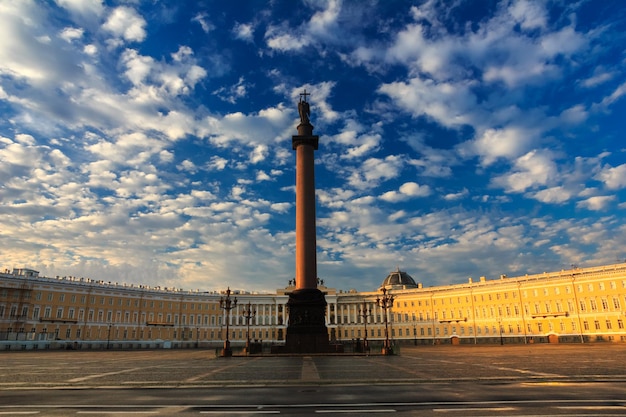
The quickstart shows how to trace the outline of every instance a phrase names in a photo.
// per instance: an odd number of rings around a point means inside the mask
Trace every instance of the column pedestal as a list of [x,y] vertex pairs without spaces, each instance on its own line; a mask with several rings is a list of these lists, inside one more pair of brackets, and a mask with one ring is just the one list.
[[331,351],[328,334],[325,322],[327,304],[323,293],[318,289],[303,289],[295,290],[289,294],[289,300],[287,304],[289,312],[289,322],[287,330],[285,349],[287,353],[326,353]]

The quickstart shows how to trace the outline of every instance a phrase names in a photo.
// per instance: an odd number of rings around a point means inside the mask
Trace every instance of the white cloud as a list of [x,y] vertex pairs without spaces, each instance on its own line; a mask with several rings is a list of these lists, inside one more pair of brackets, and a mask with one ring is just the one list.
[[185,160],[180,163],[177,167],[179,170],[188,172],[192,174],[199,172],[197,167],[192,161],[188,160]]
[[508,11],[513,18],[520,24],[521,28],[530,30],[538,28],[539,29],[545,29],[547,25],[547,12],[542,4],[524,0],[520,0],[512,4]]
[[314,7],[322,5],[321,10],[315,12],[309,21],[303,23],[299,26],[294,28],[286,25],[277,26],[273,25],[268,26],[265,35],[266,44],[270,49],[282,52],[297,51],[301,51],[306,47],[319,42],[336,42],[342,40],[338,32],[339,29],[337,24],[342,8],[342,3],[337,0],[329,0],[324,3],[314,2],[309,4]]
[[234,105],[239,99],[247,96],[250,85],[246,83],[244,77],[240,77],[237,83],[229,87],[222,87],[219,89],[214,91],[213,94],[217,95],[221,99]]
[[299,50],[309,45],[310,40],[302,35],[299,36],[290,34],[285,32],[281,29],[277,28],[269,28],[265,35],[267,45],[272,49],[278,50],[284,52],[295,50]]
[[206,165],[207,169],[212,170],[220,171],[224,170],[228,163],[228,160],[222,157],[218,156],[212,156]]
[[523,192],[530,188],[535,188],[539,186],[548,184],[550,181],[554,180],[558,173],[556,165],[552,159],[551,153],[545,151],[541,152],[534,150],[518,158],[515,162],[513,171],[496,177],[492,180],[493,185],[504,188],[508,192],[512,192],[516,193]]
[[382,138],[380,131],[380,124],[367,128],[356,120],[352,119],[346,119],[344,127],[340,133],[329,138],[330,142],[340,144],[346,146],[346,150],[341,156],[342,159],[356,159],[361,158],[370,153],[379,149]]
[[384,181],[398,177],[403,167],[403,159],[394,155],[389,155],[383,159],[377,158],[370,158],[364,161],[360,167],[354,169],[347,182],[352,186],[358,189],[363,189],[374,188]]
[[264,171],[262,170],[257,170],[256,175],[256,180],[257,182],[266,181],[271,181],[274,179]]
[[513,159],[518,157],[528,151],[537,138],[537,132],[523,127],[510,126],[500,129],[487,129],[473,144],[474,152],[482,157],[482,161],[483,165],[488,166],[494,163],[499,158]]
[[583,122],[588,119],[589,114],[584,106],[579,104],[571,107],[565,110],[561,113],[560,118],[564,123],[571,124],[578,124]]
[[382,84],[379,88],[379,93],[385,94],[395,101],[399,107],[416,117],[422,115],[428,116],[445,127],[456,127],[466,124],[471,124],[472,119],[470,115],[476,105],[475,97],[470,90],[471,81],[451,82],[439,82],[429,79],[411,78],[408,83],[400,81]]
[[607,208],[610,203],[616,199],[616,196],[594,196],[587,199],[578,202],[576,207],[584,208],[595,211],[603,210]]
[[193,22],[198,22],[201,26],[204,32],[208,33],[212,31],[216,28],[207,18],[208,14],[202,13],[195,16],[192,19]]
[[103,14],[105,8],[104,8],[102,0],[55,0],[57,4],[82,18],[89,20],[94,20]]
[[255,164],[256,164],[263,161],[267,158],[269,151],[267,145],[262,145],[262,144],[254,147],[253,151],[250,153],[250,157],[249,159],[250,163]]
[[111,33],[115,36],[131,42],[140,42],[144,40],[146,36],[146,32],[145,27],[147,23],[137,12],[135,9],[125,6],[119,6],[112,10],[102,28]]
[[425,197],[431,195],[432,191],[428,185],[420,185],[414,182],[407,182],[400,186],[398,191],[389,191],[381,195],[379,198],[386,201],[391,202],[399,202],[406,201],[412,198],[419,197]]
[[235,38],[245,41],[249,42],[253,42],[254,38],[254,26],[251,24],[239,23],[238,21],[232,29]]
[[209,137],[211,142],[220,146],[225,146],[232,142],[239,142],[255,148],[261,143],[266,144],[283,141],[290,136],[294,128],[293,116],[295,109],[288,109],[280,103],[277,107],[272,107],[261,110],[257,113],[246,115],[240,112],[230,113],[223,116],[209,116],[199,124],[197,135],[204,137]]
[[560,186],[556,186],[545,189],[536,192],[533,196],[536,200],[546,203],[553,203],[558,204],[563,203],[567,201],[572,197],[572,193],[564,187]]
[[611,94],[603,98],[600,103],[594,103],[593,108],[598,109],[606,109],[626,94],[626,81],[617,87]]
[[616,72],[608,70],[603,66],[598,66],[594,68],[593,74],[591,77],[584,79],[580,81],[580,85],[586,88],[593,88],[611,80],[617,76]]
[[74,40],[82,38],[84,31],[82,28],[78,28],[66,27],[60,34],[59,36],[67,42],[71,42]]
[[602,181],[608,189],[620,189],[626,187],[626,163],[615,167],[606,166],[597,174],[596,179]]
[[462,199],[468,196],[469,192],[467,188],[464,188],[462,191],[454,193],[450,193],[446,194],[443,196],[444,200],[450,201],[454,201]]

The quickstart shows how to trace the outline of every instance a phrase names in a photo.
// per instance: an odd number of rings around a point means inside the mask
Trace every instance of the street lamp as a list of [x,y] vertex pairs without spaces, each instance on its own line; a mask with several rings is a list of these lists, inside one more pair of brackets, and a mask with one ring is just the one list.
[[377,306],[381,307],[384,311],[385,337],[384,345],[382,349],[382,355],[389,355],[393,354],[392,348],[390,343],[388,327],[387,310],[393,306],[394,299],[394,295],[388,295],[386,288],[382,289],[383,294],[383,298],[377,297],[376,302]]
[[251,304],[252,303],[248,302],[246,310],[244,310],[243,315],[247,322],[247,331],[246,350],[246,354],[250,354],[250,319],[255,317],[256,315],[256,311],[251,309]]
[[503,345],[504,345],[503,332],[502,319],[500,316],[498,319],[499,326],[500,340],[500,344]]
[[363,301],[362,309],[359,312],[359,316],[363,318],[364,324],[364,340],[363,344],[364,352],[368,352],[369,350],[368,342],[367,337],[368,336],[367,329],[367,320],[368,318],[371,314],[371,310],[367,308],[367,304],[366,301]]
[[233,308],[235,308],[237,301],[236,296],[232,301],[230,297],[231,291],[229,287],[226,292],[226,296],[220,298],[220,308],[226,312],[226,335],[224,343],[224,347],[222,350],[221,356],[226,357],[232,356],[232,351],[230,347],[229,334],[229,329],[230,313]]
[[113,323],[108,323],[108,327],[107,342],[106,349],[109,350],[110,346],[111,333],[111,329],[113,325]]

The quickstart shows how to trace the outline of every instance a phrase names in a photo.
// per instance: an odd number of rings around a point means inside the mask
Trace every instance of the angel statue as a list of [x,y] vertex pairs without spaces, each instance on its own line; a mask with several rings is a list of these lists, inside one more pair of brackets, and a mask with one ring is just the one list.
[[[306,96],[311,94],[306,92],[304,89],[304,93],[301,93],[300,102],[299,100],[298,106],[298,110],[300,117],[301,123],[304,124],[309,124],[310,122],[309,115],[310,117],[310,108],[309,104],[306,100]],[[302,97],[302,96],[304,96],[304,101]]]

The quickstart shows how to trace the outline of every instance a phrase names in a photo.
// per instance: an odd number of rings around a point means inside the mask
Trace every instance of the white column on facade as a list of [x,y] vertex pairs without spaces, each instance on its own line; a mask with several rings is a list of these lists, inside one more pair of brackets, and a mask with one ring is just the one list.
[[278,304],[276,304],[274,308],[274,315],[273,320],[272,318],[273,323],[278,324],[279,308]]
[[326,325],[329,325],[330,323],[330,304],[327,304],[326,309],[326,316],[325,321]]

